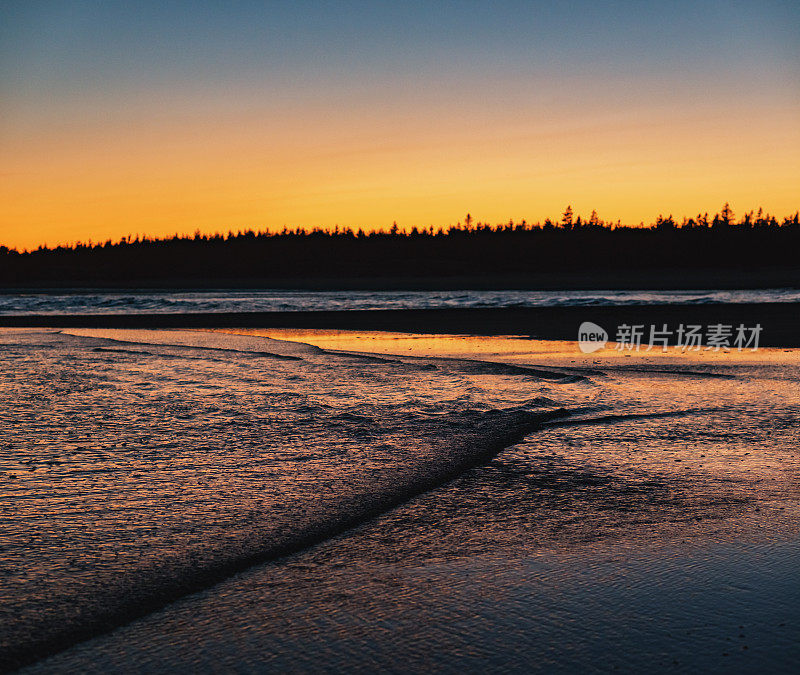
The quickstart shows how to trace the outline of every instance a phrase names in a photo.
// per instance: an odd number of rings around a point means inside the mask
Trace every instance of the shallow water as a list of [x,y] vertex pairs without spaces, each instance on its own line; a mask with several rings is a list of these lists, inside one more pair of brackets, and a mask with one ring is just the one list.
[[0,294],[0,315],[41,314],[63,314],[227,312],[449,308],[621,305],[639,304],[800,302],[800,290],[777,288],[748,290],[634,291],[607,290],[593,291],[496,291],[461,290],[451,291],[369,291],[221,290],[183,292],[167,291],[137,292],[48,292]]
[[[423,597],[441,622],[460,622],[471,613],[501,611],[467,598],[498,589],[489,579],[513,569],[512,587],[529,578],[536,559],[559,568],[549,576],[566,584],[562,556],[590,561],[594,555],[669,543],[672,561],[682,546],[769,544],[795,536],[799,467],[800,360],[796,351],[634,358],[577,354],[573,346],[500,339],[431,338],[369,334],[267,331],[262,335],[196,331],[73,330],[68,332],[5,330],[0,333],[0,421],[8,431],[0,444],[2,600],[0,643],[8,663],[20,662],[108,629],[265,559],[320,541],[411,499],[373,522],[312,549],[220,586],[228,608],[220,614],[215,590],[199,608],[188,599],[159,615],[183,638],[167,639],[147,622],[132,625],[126,639],[99,638],[110,667],[147,666],[146,645],[155,639],[177,664],[240,658],[256,668],[262,653],[283,667],[303,667],[305,656],[291,654],[313,642],[320,660],[340,637],[351,661],[365,638],[380,642],[364,652],[363,667],[401,668],[409,635],[389,638],[385,632],[407,614],[418,615]],[[225,615],[240,636],[254,634],[251,652],[226,649],[214,617]],[[505,619],[497,614],[480,629],[501,646]],[[204,635],[206,651],[184,654],[187,629]],[[471,574],[475,584],[460,601],[453,575]],[[360,633],[357,607],[369,600],[369,625]],[[416,639],[434,650],[438,623]],[[273,636],[285,629],[285,612],[299,612],[284,640]],[[522,604],[518,622],[543,608]]]
[[699,548],[680,544],[655,548],[607,546],[537,554],[533,545],[526,556],[499,549],[490,554],[432,559],[392,555],[393,536],[379,533],[388,524],[383,520],[281,563],[261,566],[114,632],[82,644],[23,671],[27,673],[188,672],[472,672],[681,672],[794,672],[800,650],[797,607],[800,602],[800,575],[796,566],[800,541],[751,545],[713,543]]

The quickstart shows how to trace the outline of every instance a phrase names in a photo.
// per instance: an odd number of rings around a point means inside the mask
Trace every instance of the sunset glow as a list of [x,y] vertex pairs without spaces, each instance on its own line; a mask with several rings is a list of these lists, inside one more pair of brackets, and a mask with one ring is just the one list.
[[168,9],[5,3],[0,16],[0,245],[23,248],[143,234],[155,237],[179,233],[342,225],[367,229],[454,224],[468,211],[483,221],[557,218],[567,203],[578,213],[636,224],[670,212],[678,217],[718,209],[728,200],[736,213],[761,206],[781,216],[797,210],[800,180],[800,53],[795,30],[800,13],[791,3],[687,3],[682,12],[648,3],[620,3],[616,19],[593,15],[592,3],[573,3],[570,9],[553,9],[544,3],[511,3],[501,15],[482,2],[400,9],[371,4],[254,6],[230,11],[214,3]]

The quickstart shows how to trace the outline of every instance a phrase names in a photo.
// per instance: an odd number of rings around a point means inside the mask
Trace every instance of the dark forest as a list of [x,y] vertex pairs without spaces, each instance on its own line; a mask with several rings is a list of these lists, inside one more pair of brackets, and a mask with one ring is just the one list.
[[275,280],[319,278],[350,280],[468,277],[483,279],[553,272],[680,270],[749,270],[799,267],[800,225],[798,214],[778,219],[759,210],[735,219],[727,203],[720,213],[676,220],[661,216],[651,225],[628,226],[601,221],[595,212],[585,220],[567,208],[559,222],[530,223],[524,221],[492,225],[473,221],[471,216],[449,228],[398,228],[368,232],[346,228],[285,229],[278,232],[243,231],[212,235],[175,236],[159,239],[138,236],[100,243],[85,243],[19,252],[0,245],[0,284],[6,287],[83,285],[122,286],[158,283],[184,285],[233,282],[260,284]]

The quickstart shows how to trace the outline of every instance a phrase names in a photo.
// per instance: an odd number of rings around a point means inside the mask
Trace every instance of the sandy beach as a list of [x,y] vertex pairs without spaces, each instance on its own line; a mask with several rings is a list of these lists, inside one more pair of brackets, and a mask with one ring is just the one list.
[[[130,672],[218,668],[305,670],[324,664],[333,671],[490,669],[545,672],[639,670],[788,672],[797,655],[798,460],[796,428],[800,363],[796,349],[625,353],[609,346],[584,355],[573,341],[400,332],[273,328],[170,330],[147,328],[3,329],[5,356],[24,366],[25,378],[5,385],[19,405],[40,366],[58,374],[32,391],[27,415],[56,417],[38,432],[33,472],[27,469],[25,428],[3,452],[14,476],[8,499],[29,494],[24,508],[6,512],[18,523],[3,542],[8,557],[23,544],[25,580],[9,577],[4,606],[26,608],[3,630],[4,652],[32,672]],[[44,605],[25,600],[33,587],[50,598]],[[40,511],[56,494],[66,509]],[[105,414],[79,420],[101,400]],[[95,522],[91,535],[80,527],[84,517]]]

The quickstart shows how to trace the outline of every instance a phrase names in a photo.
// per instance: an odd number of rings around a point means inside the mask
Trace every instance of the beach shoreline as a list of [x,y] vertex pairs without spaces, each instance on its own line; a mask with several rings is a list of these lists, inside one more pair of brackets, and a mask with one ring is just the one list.
[[760,324],[759,347],[800,348],[800,303],[709,303],[703,304],[543,307],[468,308],[319,311],[226,312],[112,314],[54,314],[0,315],[0,327],[118,328],[281,328],[386,331],[427,334],[512,335],[548,340],[577,340],[580,323],[590,321],[604,328],[612,342],[619,327],[625,325],[643,325],[646,337],[651,326],[660,329],[665,323],[674,333],[680,325],[698,325],[704,328],[720,324],[736,329],[740,324],[750,329]]
[[[16,640],[17,665],[36,662],[27,672],[115,672],[137,668],[202,669],[212,665],[308,669],[315,663],[381,668],[495,665],[498,669],[581,669],[601,659],[624,669],[677,664],[706,669],[767,663],[776,672],[794,659],[796,576],[790,565],[797,549],[794,432],[798,351],[788,349],[741,353],[619,353],[610,348],[582,356],[573,342],[399,333],[349,334],[344,330],[285,329],[159,330],[10,328],[1,332],[19,370],[7,369],[9,386],[27,393],[30,419],[65,419],[49,433],[48,455],[24,436],[6,449],[15,466],[13,482],[44,486],[44,499],[56,485],[95,519],[98,536],[90,549],[66,528],[46,526],[41,535],[53,546],[19,550],[48,562],[48,549],[77,564],[39,582],[60,589],[64,575],[93,583],[110,564],[119,566],[133,598],[161,598],[147,607],[93,592],[78,598],[87,618],[71,634],[42,607],[28,617],[36,645]],[[332,521],[320,494],[345,510],[379,502],[386,506],[276,558],[259,555],[282,533],[298,531],[307,517],[327,528]],[[481,462],[443,482],[434,479],[452,460],[460,433],[470,453],[492,451]],[[503,435],[507,420],[563,410],[571,416],[512,438]],[[400,503],[380,501],[417,470],[427,489]],[[114,509],[105,514],[93,498],[104,475]],[[147,549],[127,564],[116,562],[132,536]],[[236,575],[208,576],[226,560],[242,561]],[[169,534],[171,556],[163,561],[157,551]],[[608,654],[609,641],[626,644],[621,654]],[[371,312],[330,312],[338,320]],[[174,577],[187,592],[167,592]],[[476,656],[468,648],[475,640],[486,647]],[[95,423],[87,412],[100,408],[105,411]],[[120,508],[133,509],[122,522],[115,515]],[[465,311],[476,331],[476,310]],[[26,357],[25,341],[38,346]]]

